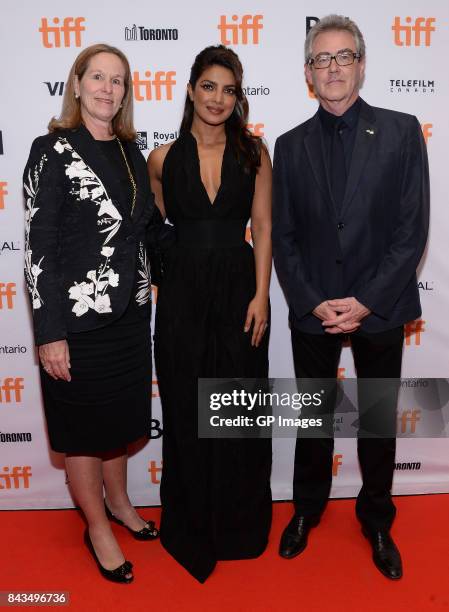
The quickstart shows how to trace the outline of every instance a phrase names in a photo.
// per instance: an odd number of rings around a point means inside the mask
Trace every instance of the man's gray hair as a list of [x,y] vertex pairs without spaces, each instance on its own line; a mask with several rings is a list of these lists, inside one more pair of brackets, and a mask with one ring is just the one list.
[[323,18],[310,29],[306,37],[304,50],[305,54],[305,62],[307,63],[312,56],[312,48],[314,40],[319,34],[330,31],[345,31],[349,33],[354,37],[356,48],[356,52],[360,53],[362,58],[365,56],[365,42],[362,34],[356,23],[347,17],[335,14],[331,14]]

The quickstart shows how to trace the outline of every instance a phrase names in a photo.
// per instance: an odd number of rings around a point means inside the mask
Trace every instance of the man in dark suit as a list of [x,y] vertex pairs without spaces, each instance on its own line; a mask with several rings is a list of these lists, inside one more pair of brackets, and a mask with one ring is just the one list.
[[[421,315],[416,273],[427,239],[429,207],[429,182],[426,150],[418,121],[414,116],[370,106],[358,96],[365,69],[365,47],[363,37],[357,25],[348,18],[331,14],[316,24],[308,33],[305,46],[305,74],[320,103],[318,111],[312,118],[283,135],[276,142],[274,158],[274,199],[273,244],[276,269],[289,305],[294,363],[297,378],[336,378],[342,343],[349,334],[358,378],[400,378],[404,323]],[[370,541],[376,566],[388,578],[397,579],[402,576],[401,556],[389,533],[395,514],[391,491],[395,459],[395,436],[388,437],[358,437],[358,448],[363,484],[356,503],[356,511],[364,534]],[[296,443],[293,491],[295,514],[282,535],[279,554],[291,559],[305,549],[310,528],[317,525],[328,499],[332,476],[333,438],[301,438]],[[395,423],[395,400],[389,409]]]

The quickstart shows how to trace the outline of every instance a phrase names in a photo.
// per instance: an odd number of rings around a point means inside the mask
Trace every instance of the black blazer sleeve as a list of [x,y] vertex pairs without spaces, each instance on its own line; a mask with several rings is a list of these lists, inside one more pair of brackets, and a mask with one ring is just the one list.
[[399,207],[394,230],[388,251],[378,267],[376,275],[354,296],[363,304],[379,316],[386,318],[398,300],[407,285],[415,274],[426,244],[429,224],[429,204],[430,198],[428,161],[426,147],[417,117],[409,116],[403,148],[401,166],[401,189]]
[[149,226],[147,230],[147,247],[149,251],[154,251],[161,252],[171,247],[175,242],[175,230],[173,226],[165,222],[157,206],[154,204]]
[[147,232],[147,251],[149,256],[151,273],[151,284],[160,287],[163,281],[164,273],[164,252],[170,248],[176,241],[175,234],[175,229],[172,225],[165,223],[158,207],[154,204],[153,212]]
[[310,312],[327,298],[310,283],[296,240],[295,222],[293,216],[293,200],[290,188],[290,178],[287,168],[285,153],[282,149],[282,140],[278,139],[275,146],[273,168],[273,229],[272,234],[274,263],[280,283],[285,293],[288,304],[298,319]]
[[28,161],[24,170],[25,222],[25,280],[32,306],[35,342],[39,345],[66,338],[67,334],[61,305],[60,284],[58,280],[58,261],[60,217],[65,196],[64,191],[64,177],[62,168],[55,158],[55,153],[48,136],[38,138],[33,142]]

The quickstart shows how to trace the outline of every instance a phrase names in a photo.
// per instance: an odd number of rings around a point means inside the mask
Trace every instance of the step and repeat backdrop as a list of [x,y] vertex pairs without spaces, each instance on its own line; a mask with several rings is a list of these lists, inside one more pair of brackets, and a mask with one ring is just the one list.
[[[446,316],[449,308],[447,152],[448,132],[447,110],[449,82],[445,75],[449,46],[448,26],[449,5],[436,0],[397,0],[393,3],[362,3],[356,0],[342,2],[277,0],[194,1],[186,3],[179,0],[122,2],[118,0],[63,2],[55,0],[3,0],[0,8],[1,106],[0,121],[0,508],[54,508],[74,506],[66,482],[62,456],[51,452],[47,441],[29,308],[23,279],[24,213],[21,178],[32,140],[45,132],[50,117],[59,114],[67,74],[76,56],[86,46],[102,41],[122,48],[131,63],[138,144],[146,157],[152,149],[177,137],[190,67],[196,54],[207,45],[220,43],[231,46],[240,56],[245,70],[245,90],[250,106],[250,129],[265,138],[271,153],[277,136],[313,115],[318,103],[304,81],[303,44],[307,29],[324,15],[338,11],[354,19],[364,33],[367,47],[367,71],[361,96],[371,104],[417,115],[428,147],[431,171],[432,213],[429,244],[418,274],[424,315],[405,326],[404,377],[449,377],[449,329]],[[416,401],[400,401],[397,426],[410,437],[399,440],[394,485],[395,494],[449,492],[449,441],[448,437],[420,438],[422,406]],[[135,504],[159,505],[159,485],[163,468],[161,458],[163,427],[156,375],[153,382],[153,420],[147,424],[151,442],[133,450],[129,471],[130,494]],[[271,288],[272,314],[270,373],[273,378],[293,376],[286,303],[274,274]],[[336,439],[332,497],[356,496],[360,483],[355,439]],[[272,486],[274,499],[291,499],[291,488],[294,439],[274,440]],[[338,374],[343,378],[355,375],[349,346],[344,348]]]

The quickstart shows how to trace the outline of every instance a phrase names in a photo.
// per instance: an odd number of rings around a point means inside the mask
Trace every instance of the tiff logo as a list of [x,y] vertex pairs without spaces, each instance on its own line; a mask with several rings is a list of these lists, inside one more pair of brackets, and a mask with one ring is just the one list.
[[152,75],[151,71],[148,70],[144,72],[145,79],[141,79],[139,71],[133,71],[133,85],[134,97],[136,101],[145,101],[154,100],[159,101],[163,99],[163,93],[165,93],[165,100],[173,100],[173,86],[177,84],[173,77],[177,76],[175,71],[158,71],[154,73],[154,79],[149,79]]
[[394,33],[394,41],[395,45],[408,47],[412,46],[412,33],[414,33],[414,46],[421,46],[421,34],[424,33],[424,46],[431,46],[431,33],[437,30],[433,24],[437,21],[435,18],[416,17],[414,25],[410,25],[412,22],[412,18],[408,16],[404,19],[407,25],[401,25],[401,19],[399,16],[395,16],[394,23],[391,28]]
[[47,86],[50,95],[53,96],[57,95],[61,96],[63,95],[65,83],[63,82],[44,82]]
[[341,454],[334,454],[333,458],[333,462],[332,469],[333,476],[338,476],[338,474],[339,470],[343,463],[342,458],[343,460],[343,455]]
[[0,385],[0,403],[10,403],[14,401],[19,404],[22,400],[22,393],[21,393],[24,389],[24,378],[16,378],[8,377],[3,379],[3,384]]
[[420,410],[404,410],[398,418],[400,427],[400,432],[404,434],[406,433],[410,433],[412,434],[416,432],[416,423],[421,420],[420,416],[421,412]]
[[0,483],[0,489],[8,489],[15,488],[13,489],[23,488],[28,489],[29,487],[30,478],[32,475],[31,470],[31,466],[14,466],[11,473],[10,467],[3,467],[3,472],[0,472],[0,479],[4,480],[5,485]]
[[307,83],[308,95],[309,98],[313,99],[317,99],[316,94],[315,94],[313,85],[309,83]]
[[422,130],[423,136],[426,144],[427,146],[429,138],[433,136],[433,134],[431,130],[433,128],[433,124],[429,123],[424,123],[420,125]]
[[153,379],[152,382],[152,398],[155,398],[160,397],[159,390],[158,381],[157,379]]
[[264,130],[264,124],[262,123],[255,123],[257,124],[248,123],[246,127],[253,135],[259,137],[263,137],[264,135],[263,128]]
[[74,34],[74,47],[81,47],[81,32],[85,31],[86,28],[81,24],[86,21],[84,17],[65,17],[63,20],[63,25],[59,27],[60,20],[57,16],[53,18],[53,25],[48,25],[48,19],[43,17],[41,21],[41,26],[38,31],[42,33],[42,43],[45,48],[61,47],[61,34],[63,35],[64,47],[70,47],[71,45],[72,34]]
[[[220,24],[216,27],[220,30],[221,42],[224,45],[236,45],[240,43],[244,45],[251,44],[259,44],[259,30],[263,30],[263,14],[253,15],[247,14],[242,16],[239,23],[239,16],[235,14],[231,16],[231,21],[235,23],[229,23],[225,15],[220,15]],[[229,32],[232,35],[230,40],[228,37]],[[249,41],[249,33],[251,33],[251,41]]]
[[414,344],[417,346],[421,346],[421,334],[425,332],[424,324],[427,322],[419,318],[419,320],[412,321],[404,325],[405,345],[408,346],[413,345],[412,336],[415,340]]
[[9,311],[14,308],[13,297],[17,295],[16,292],[16,284],[12,282],[4,283],[0,281],[0,310],[4,309],[4,305],[6,302],[6,307]]
[[8,193],[7,189],[8,184],[6,181],[0,181],[0,210],[3,210],[5,207],[5,196],[9,194]]
[[159,476],[162,472],[162,461],[159,468],[158,465],[156,461],[152,460],[151,460],[149,464],[148,472],[150,473],[150,479],[152,484],[160,484],[160,476]]

